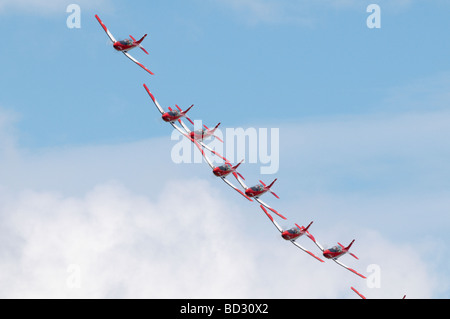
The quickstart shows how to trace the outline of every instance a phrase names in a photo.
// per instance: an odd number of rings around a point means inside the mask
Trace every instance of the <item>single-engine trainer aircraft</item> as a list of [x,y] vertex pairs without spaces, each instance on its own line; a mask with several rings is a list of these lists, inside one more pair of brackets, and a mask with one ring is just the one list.
[[199,144],[195,139],[190,139],[199,149],[203,157],[208,164],[211,168],[214,175],[221,178],[225,183],[238,192],[243,196],[250,201],[254,201],[250,198],[243,192],[229,181],[225,178],[231,174],[238,178],[238,176],[243,177],[240,173],[236,171],[243,161],[234,166],[232,166],[227,160],[224,165],[218,166],[214,166],[212,162],[204,152],[202,148]]
[[311,236],[312,237],[310,237],[323,253],[323,256],[334,261],[341,266],[363,278],[366,279],[366,277],[359,273],[355,270],[345,265],[337,259],[348,253],[355,258],[360,259],[350,252],[349,253],[350,246],[351,247],[355,240],[354,240],[346,247],[339,243],[337,245],[330,248],[326,249],[322,246]]
[[276,178],[271,184],[267,186],[265,183],[260,180],[260,184],[250,187],[247,186],[242,179],[236,176],[234,177],[236,177],[238,181],[244,189],[247,196],[253,198],[259,203],[283,219],[285,220],[288,219],[279,213],[274,209],[260,199],[259,197],[268,192],[272,193],[276,198],[279,198],[278,195],[274,193],[271,189],[273,185],[277,180]]
[[293,244],[313,257],[321,262],[325,262],[324,261],[305,248],[298,244],[295,240],[306,234],[309,239],[314,238],[308,231],[308,230],[312,223],[312,221],[306,228],[295,223],[295,227],[289,228],[291,229],[283,230],[280,226],[267,211],[263,205],[260,205],[261,208],[267,216],[272,222],[281,234],[282,238],[289,241]]
[[140,40],[136,41],[136,39],[130,35],[130,39],[128,39],[117,41],[101,20],[98,15],[94,15],[108,36],[112,42],[113,48],[117,51],[121,52],[131,60],[148,72],[153,75],[155,74],[152,72],[143,65],[129,54],[128,51],[134,48],[138,47],[142,49],[147,55],[149,53],[142,47],[141,43],[147,35],[146,33]]

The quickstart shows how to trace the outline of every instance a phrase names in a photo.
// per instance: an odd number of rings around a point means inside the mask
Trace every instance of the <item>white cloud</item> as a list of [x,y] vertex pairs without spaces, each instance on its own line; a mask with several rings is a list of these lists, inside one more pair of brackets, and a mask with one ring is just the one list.
[[[145,196],[134,194],[117,183],[106,183],[95,188],[82,197],[67,197],[50,192],[24,191],[0,207],[4,253],[0,259],[0,295],[5,298],[334,298],[347,294],[350,285],[359,285],[360,289],[365,289],[365,282],[351,273],[331,262],[320,264],[293,246],[282,241],[272,228],[264,237],[252,232],[252,225],[242,225],[244,213],[255,213],[257,207],[244,212],[206,191],[213,188],[209,183],[184,180],[191,188],[182,187],[179,183],[167,183],[156,201],[151,201]],[[355,246],[355,252],[362,261],[357,261],[347,257],[342,260],[365,273],[367,261],[376,260],[382,268],[382,285],[380,289],[370,290],[370,295],[378,297],[395,298],[407,291],[410,297],[429,297],[434,277],[427,272],[426,265],[411,247],[394,244],[385,240],[376,232],[368,232]],[[308,239],[301,239],[303,245],[312,246]],[[331,230],[330,235],[342,235],[341,231]],[[305,287],[300,290],[292,290],[287,287]]]
[[[116,297],[159,298],[172,297],[228,297],[248,294],[248,287],[239,284],[253,266],[251,256],[239,242],[230,217],[225,205],[206,192],[207,183],[191,182],[189,189],[169,182],[155,203],[149,201],[146,197],[133,194],[120,185],[108,183],[97,187],[81,198],[63,197],[57,194],[29,191],[21,193],[15,201],[2,207],[2,223],[8,234],[16,239],[9,248],[15,252],[13,260],[3,257],[0,262],[2,287],[8,288],[1,291],[2,297],[23,298],[46,298],[79,297],[95,298]],[[70,265],[78,265],[80,288],[72,288],[67,283],[72,274],[68,271]],[[234,262],[235,258],[240,260],[239,265]]]
[[[257,206],[244,200],[216,179],[204,180],[210,173],[206,165],[195,166],[186,173],[186,166],[178,166],[170,161],[170,142],[168,138],[119,145],[60,148],[38,152],[15,150],[17,163],[1,158],[2,168],[0,194],[0,239],[3,245],[0,260],[0,296],[7,298],[302,298],[355,298],[349,287],[355,286],[371,298],[400,298],[404,293],[413,298],[427,298],[434,295],[436,289],[444,289],[435,279],[442,273],[430,271],[435,263],[425,259],[427,252],[407,242],[396,242],[384,236],[382,227],[365,225],[361,228],[361,219],[353,221],[353,217],[360,213],[356,208],[351,212],[345,212],[351,203],[323,214],[319,213],[311,231],[322,243],[346,242],[357,236],[354,251],[360,262],[346,255],[342,261],[364,273],[368,264],[377,263],[382,269],[382,287],[368,290],[363,280],[330,261],[322,264],[282,239]],[[306,223],[306,210],[299,214],[297,208],[285,212],[291,222]],[[14,140],[10,130],[1,130],[1,141]],[[319,254],[312,242],[305,238],[300,240],[304,246]],[[340,217],[339,223],[328,223],[322,218],[331,218]],[[327,203],[333,205],[327,193],[323,195]],[[296,185],[293,179],[282,182],[288,185]],[[325,128],[319,124],[312,132]],[[370,216],[376,214],[377,207],[373,207]],[[157,149],[159,156],[151,156]],[[305,287],[298,290],[288,287]],[[7,148],[15,149],[14,143]]]

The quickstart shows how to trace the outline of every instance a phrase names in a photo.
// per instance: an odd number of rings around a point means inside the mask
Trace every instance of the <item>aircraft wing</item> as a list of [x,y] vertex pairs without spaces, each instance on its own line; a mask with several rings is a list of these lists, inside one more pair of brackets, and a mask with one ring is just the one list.
[[316,240],[312,234],[310,234],[307,230],[306,233],[307,237],[311,239],[321,251],[324,251],[324,249],[322,245],[318,242]]
[[292,243],[299,248],[309,254],[313,257],[321,262],[325,262],[323,260],[316,256],[311,252],[300,245],[294,240],[291,240]]
[[334,261],[341,266],[363,278],[366,279],[366,277],[359,273],[355,270],[345,265],[335,258],[332,260]]
[[95,15],[96,18],[108,36],[113,43],[117,42],[113,35],[111,33],[104,24],[101,20],[98,15]]
[[[192,142],[198,146],[196,147],[200,147],[197,142],[188,135],[179,127],[175,124],[170,122],[171,125],[178,131],[183,135],[188,138]],[[202,149],[201,151],[203,152]]]
[[260,205],[261,209],[264,211],[267,216],[278,230],[281,234],[283,231],[283,230],[280,226],[267,211],[263,205]]
[[183,128],[187,133],[188,133],[192,132],[190,130],[186,125],[186,124],[181,121],[181,120],[180,118],[179,122]]
[[155,74],[148,69],[142,64],[130,55],[128,52],[123,51],[121,52],[131,60],[134,62],[149,73],[153,75]]
[[241,186],[245,189],[246,189],[248,188],[246,184],[244,182],[240,177],[235,175],[236,178]]
[[259,198],[255,197],[255,200],[262,205],[276,214],[283,219],[286,220],[287,218],[280,214],[274,209],[267,204],[260,200]]
[[164,114],[165,113],[163,109],[157,101],[152,93],[151,93],[146,84],[143,85],[149,95],[157,108],[161,114]]
[[211,161],[206,155],[197,142],[196,144],[197,146],[201,152],[203,157],[207,163],[210,167],[212,169],[216,168],[215,167]]
[[207,145],[200,141],[197,142],[200,144],[206,149],[215,155],[219,157],[225,161],[226,162],[228,161],[229,163],[228,159],[227,159],[220,154],[215,151],[212,149]]
[[249,200],[250,201],[254,201],[246,195],[241,190],[236,187],[224,177],[221,177],[222,180],[228,185],[238,192],[243,196]]
[[[182,133],[184,135],[188,138],[195,144],[202,154],[203,157],[208,164],[211,168],[212,169],[216,168],[215,167],[212,162],[206,155],[203,150],[201,145],[200,144],[185,133]],[[177,127],[174,123],[173,126],[179,130],[181,132],[181,129],[177,128]],[[179,122],[183,124],[185,124],[181,122],[181,121]]]
[[363,299],[365,299],[367,298],[363,295],[353,287],[350,288],[357,294],[357,295]]

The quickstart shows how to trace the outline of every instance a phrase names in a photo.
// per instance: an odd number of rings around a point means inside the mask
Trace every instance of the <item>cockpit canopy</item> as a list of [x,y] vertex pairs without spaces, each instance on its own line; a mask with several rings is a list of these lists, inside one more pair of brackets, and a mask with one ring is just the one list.
[[292,228],[288,230],[287,230],[290,234],[295,235],[301,234],[300,233],[300,229],[298,227],[294,227]]
[[130,39],[125,39],[118,42],[121,43],[123,45],[132,45],[133,43],[134,42]]
[[206,129],[198,129],[200,130],[196,130],[194,133],[198,135],[205,135],[206,131]]
[[228,171],[232,168],[228,165],[226,164],[221,166],[220,165],[220,169],[223,171]]
[[251,190],[258,192],[263,191],[264,189],[263,185],[256,185],[250,188],[253,189]]
[[342,252],[342,248],[339,246],[335,246],[331,248],[330,247],[329,251],[334,253],[338,253]]
[[168,113],[171,117],[175,117],[179,115],[179,112],[177,111],[169,111]]

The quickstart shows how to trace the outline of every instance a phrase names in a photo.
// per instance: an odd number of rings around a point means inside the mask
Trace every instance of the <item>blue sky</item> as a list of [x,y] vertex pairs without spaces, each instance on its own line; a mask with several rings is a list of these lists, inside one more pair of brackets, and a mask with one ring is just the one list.
[[[10,46],[3,54],[6,61],[2,85],[7,93],[2,102],[3,107],[17,111],[23,116],[19,124],[24,145],[32,147],[98,142],[112,142],[118,139],[134,140],[163,133],[147,124],[154,110],[142,107],[145,99],[141,86],[146,81],[163,104],[197,105],[194,115],[206,122],[221,121],[231,126],[254,125],[269,118],[282,121],[340,114],[357,114],[381,111],[397,111],[397,107],[392,105],[386,110],[381,103],[393,87],[408,85],[415,80],[448,71],[449,44],[438,36],[448,28],[445,17],[446,5],[438,1],[427,4],[413,2],[393,8],[388,5],[382,8],[382,28],[378,30],[366,28],[366,1],[336,7],[327,3],[298,5],[297,11],[284,12],[290,8],[286,2],[260,1],[280,9],[279,17],[271,19],[253,12],[244,5],[230,5],[225,1],[177,1],[169,5],[156,1],[129,6],[122,2],[104,1],[93,8],[81,9],[81,29],[68,29],[65,23],[67,16],[64,5],[59,4],[51,11],[29,11],[24,7],[3,9],[1,25],[8,33]],[[92,16],[99,14],[117,38],[148,33],[144,45],[152,53],[147,57],[141,52],[133,52],[135,56],[157,74],[149,78],[138,69],[130,67],[127,60],[108,49],[106,36],[98,31],[98,23]],[[229,110],[218,118],[214,110]],[[433,10],[434,19],[430,19],[427,10]],[[16,70],[27,70],[25,76]],[[104,80],[118,77],[116,81]],[[231,105],[238,107],[238,113]]]
[[[180,209],[189,196],[179,184],[212,188],[217,196],[198,191],[199,200],[206,200],[210,218],[198,225],[199,233],[209,236],[212,227],[222,236],[228,236],[213,225],[226,222],[230,245],[227,249],[216,239],[205,250],[210,252],[221,246],[230,260],[216,261],[217,272],[233,258],[243,257],[243,269],[229,269],[236,280],[247,280],[241,292],[221,281],[213,288],[201,285],[203,294],[221,297],[300,297],[284,294],[282,285],[273,279],[273,293],[257,285],[258,264],[272,259],[263,248],[274,248],[279,259],[298,254],[299,263],[308,257],[290,247],[278,251],[275,231],[256,206],[239,202],[240,198],[211,177],[206,165],[174,165],[170,159],[170,126],[164,124],[141,84],[146,83],[164,107],[178,104],[184,108],[195,103],[190,116],[212,126],[220,121],[224,127],[280,128],[280,169],[275,176],[263,176],[264,181],[278,177],[276,192],[282,199],[266,198],[287,215],[306,223],[314,219],[315,235],[329,244],[361,238],[355,249],[366,258],[354,267],[380,262],[387,271],[385,289],[368,289],[351,275],[339,280],[330,278],[330,289],[315,288],[302,298],[354,298],[349,286],[359,284],[368,297],[399,297],[409,293],[412,297],[449,298],[449,286],[438,279],[450,265],[442,250],[448,240],[450,179],[448,138],[450,67],[450,45],[445,37],[450,27],[447,16],[450,5],[445,1],[363,1],[349,0],[295,1],[245,0],[137,1],[133,2],[105,0],[76,2],[81,8],[81,29],[68,29],[66,8],[70,1],[0,1],[0,28],[7,30],[3,50],[0,105],[0,150],[2,167],[0,188],[3,198],[0,204],[6,232],[26,245],[9,240],[8,256],[23,256],[18,259],[3,257],[2,268],[25,260],[32,266],[34,259],[27,252],[38,252],[52,240],[21,224],[21,217],[58,232],[73,221],[74,234],[56,248],[72,247],[60,255],[61,263],[45,264],[34,274],[23,263],[17,276],[30,285],[28,293],[32,296],[130,296],[140,277],[111,286],[107,277],[76,292],[60,289],[55,278],[54,289],[41,287],[50,269],[61,269],[63,279],[67,263],[81,264],[85,278],[94,278],[97,270],[114,259],[124,243],[130,244],[130,260],[153,267],[155,272],[164,271],[136,254],[149,238],[155,251],[160,243],[173,249],[176,243],[162,243],[146,233],[156,231],[146,217],[129,207],[149,212],[152,222],[160,216],[154,208],[164,209],[164,199],[172,188],[182,193],[173,205]],[[117,39],[149,33],[143,44],[150,56],[136,49],[130,53],[156,74],[152,77],[119,53],[114,52],[94,15],[98,14]],[[101,238],[89,237],[107,257],[96,262],[74,240],[93,225],[85,221],[106,216],[105,206],[113,211],[115,217]],[[164,215],[159,222],[162,228],[173,226],[183,231],[204,216],[196,210],[195,196],[185,214],[170,209],[181,221]],[[131,234],[137,226],[142,232],[104,245],[101,240],[114,239],[125,211],[136,212],[126,229]],[[316,271],[310,278],[300,277],[316,287],[315,279],[346,271],[329,264],[318,272],[311,261],[302,272]],[[381,6],[381,29],[368,29],[366,7],[372,2]],[[179,292],[165,291],[163,297],[204,297],[193,293],[193,283],[187,282]],[[242,166],[242,172],[249,181],[260,179],[258,164]],[[297,275],[294,265],[279,264],[290,278]],[[40,219],[32,207],[40,207],[54,218]],[[19,286],[6,296],[28,296]],[[203,237],[191,235],[185,241],[196,246]],[[221,215],[229,212],[228,204],[235,208],[232,222]],[[172,269],[173,278],[183,277],[183,269]],[[107,204],[109,194],[123,211]],[[203,252],[184,249],[183,258]],[[161,265],[172,265],[172,258],[158,260]],[[132,266],[120,261],[124,273]],[[12,210],[20,217],[4,217]],[[88,216],[80,221],[73,215]],[[255,254],[244,258],[250,249]],[[66,220],[57,212],[65,211]],[[100,295],[91,292],[100,287]],[[239,246],[243,239],[249,246]],[[417,279],[404,284],[409,277]]]

